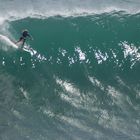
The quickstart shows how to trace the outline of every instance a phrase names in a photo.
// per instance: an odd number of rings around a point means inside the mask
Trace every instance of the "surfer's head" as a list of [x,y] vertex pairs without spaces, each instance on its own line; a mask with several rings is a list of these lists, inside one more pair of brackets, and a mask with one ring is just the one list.
[[28,31],[29,30],[26,29],[22,30],[22,33],[28,33]]

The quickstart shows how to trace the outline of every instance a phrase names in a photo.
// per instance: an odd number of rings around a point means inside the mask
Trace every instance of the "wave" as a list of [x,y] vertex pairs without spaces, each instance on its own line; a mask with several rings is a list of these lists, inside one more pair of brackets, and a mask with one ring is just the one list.
[[27,40],[26,44],[30,44],[30,51],[8,51],[0,50],[0,108],[0,118],[1,139],[26,139],[34,140],[53,139],[64,140],[69,139],[73,140],[78,139],[95,139],[99,140],[103,139],[108,140],[128,139],[139,140],[140,131],[139,118],[140,114],[139,112],[140,108],[139,105],[140,79],[139,75],[140,67],[139,63],[140,59],[140,51],[139,30],[140,14],[129,14],[125,12],[112,12],[99,14],[64,17],[62,16],[55,16],[47,18],[32,18],[27,16],[27,18],[15,20],[9,20],[2,25],[1,33],[15,40],[19,38],[22,29],[27,28],[35,40],[31,41]]
[[125,11],[132,14],[133,13],[138,13],[139,11],[139,4],[140,4],[138,0],[125,0],[127,1],[122,0],[118,0],[114,2],[113,0],[107,0],[109,1],[103,0],[100,1],[100,2],[97,0],[89,0],[85,1],[77,0],[67,0],[69,1],[61,0],[56,1],[54,0],[34,0],[36,1],[30,0],[25,0],[27,1],[23,3],[21,0],[4,0],[6,1],[1,0],[0,11],[0,23],[2,24],[5,20],[9,20],[9,19],[13,20],[18,19],[29,17],[47,17],[59,15],[64,16],[70,16],[86,14],[98,14],[107,12],[118,11]]
[[41,57],[45,60],[47,59],[50,63],[63,64],[63,61],[69,65],[83,62],[90,65],[90,64],[97,63],[97,64],[110,63],[114,67],[118,67],[123,70],[124,61],[129,61],[129,68],[132,68],[136,66],[139,60],[139,43],[138,36],[139,32],[138,27],[139,29],[139,24],[137,24],[139,20],[139,14],[131,15],[127,14],[123,12],[114,12],[112,13],[106,13],[97,15],[93,15],[73,17],[62,17],[58,16],[52,17],[45,19],[31,18],[27,18],[10,22],[5,26],[5,30],[1,31],[4,34],[8,36],[14,40],[18,40],[20,33],[22,29],[28,27],[29,31],[33,34],[34,38],[34,42],[29,42],[32,48],[37,49],[34,54],[38,54],[38,58]]

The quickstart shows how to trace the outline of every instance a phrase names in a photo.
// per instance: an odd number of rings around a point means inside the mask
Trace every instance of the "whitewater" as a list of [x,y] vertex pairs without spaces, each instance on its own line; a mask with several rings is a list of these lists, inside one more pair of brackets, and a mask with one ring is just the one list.
[[[140,70],[140,15],[139,10],[140,4],[139,0],[55,0],[28,0],[24,1],[18,0],[0,0],[0,140],[92,140],[140,140],[140,78],[139,74]],[[34,40],[27,39],[25,48],[22,50],[12,47],[11,42],[17,41],[21,35],[22,29],[28,29]]]

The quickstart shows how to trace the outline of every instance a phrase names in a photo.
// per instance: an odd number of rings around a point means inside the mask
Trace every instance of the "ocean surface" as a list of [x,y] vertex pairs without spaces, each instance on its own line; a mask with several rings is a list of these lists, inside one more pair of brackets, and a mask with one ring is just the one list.
[[140,0],[23,0],[0,0],[0,34],[5,35],[13,41],[18,40],[23,29],[28,29],[34,40],[27,39],[26,44],[30,49],[24,50],[16,49],[0,40],[0,140],[140,140],[140,13],[139,9],[140,5]]

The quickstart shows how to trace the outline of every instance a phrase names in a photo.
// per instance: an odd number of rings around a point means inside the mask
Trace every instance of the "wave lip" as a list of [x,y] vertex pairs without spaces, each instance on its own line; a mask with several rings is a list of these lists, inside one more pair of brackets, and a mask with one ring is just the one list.
[[140,3],[138,0],[134,0],[124,1],[120,0],[115,2],[113,0],[105,1],[107,0],[102,0],[99,2],[96,0],[89,0],[85,1],[77,0],[76,1],[72,0],[68,0],[67,2],[64,0],[53,1],[51,0],[42,1],[36,0],[35,1],[29,0],[23,3],[23,1],[19,0],[8,0],[6,1],[2,1],[0,5],[0,24],[4,23],[3,22],[3,21],[11,19],[19,19],[29,17],[47,17],[59,15],[64,16],[71,16],[87,14],[98,14],[107,12],[118,11],[123,11],[133,14],[131,13],[136,13],[140,12],[139,7]]

